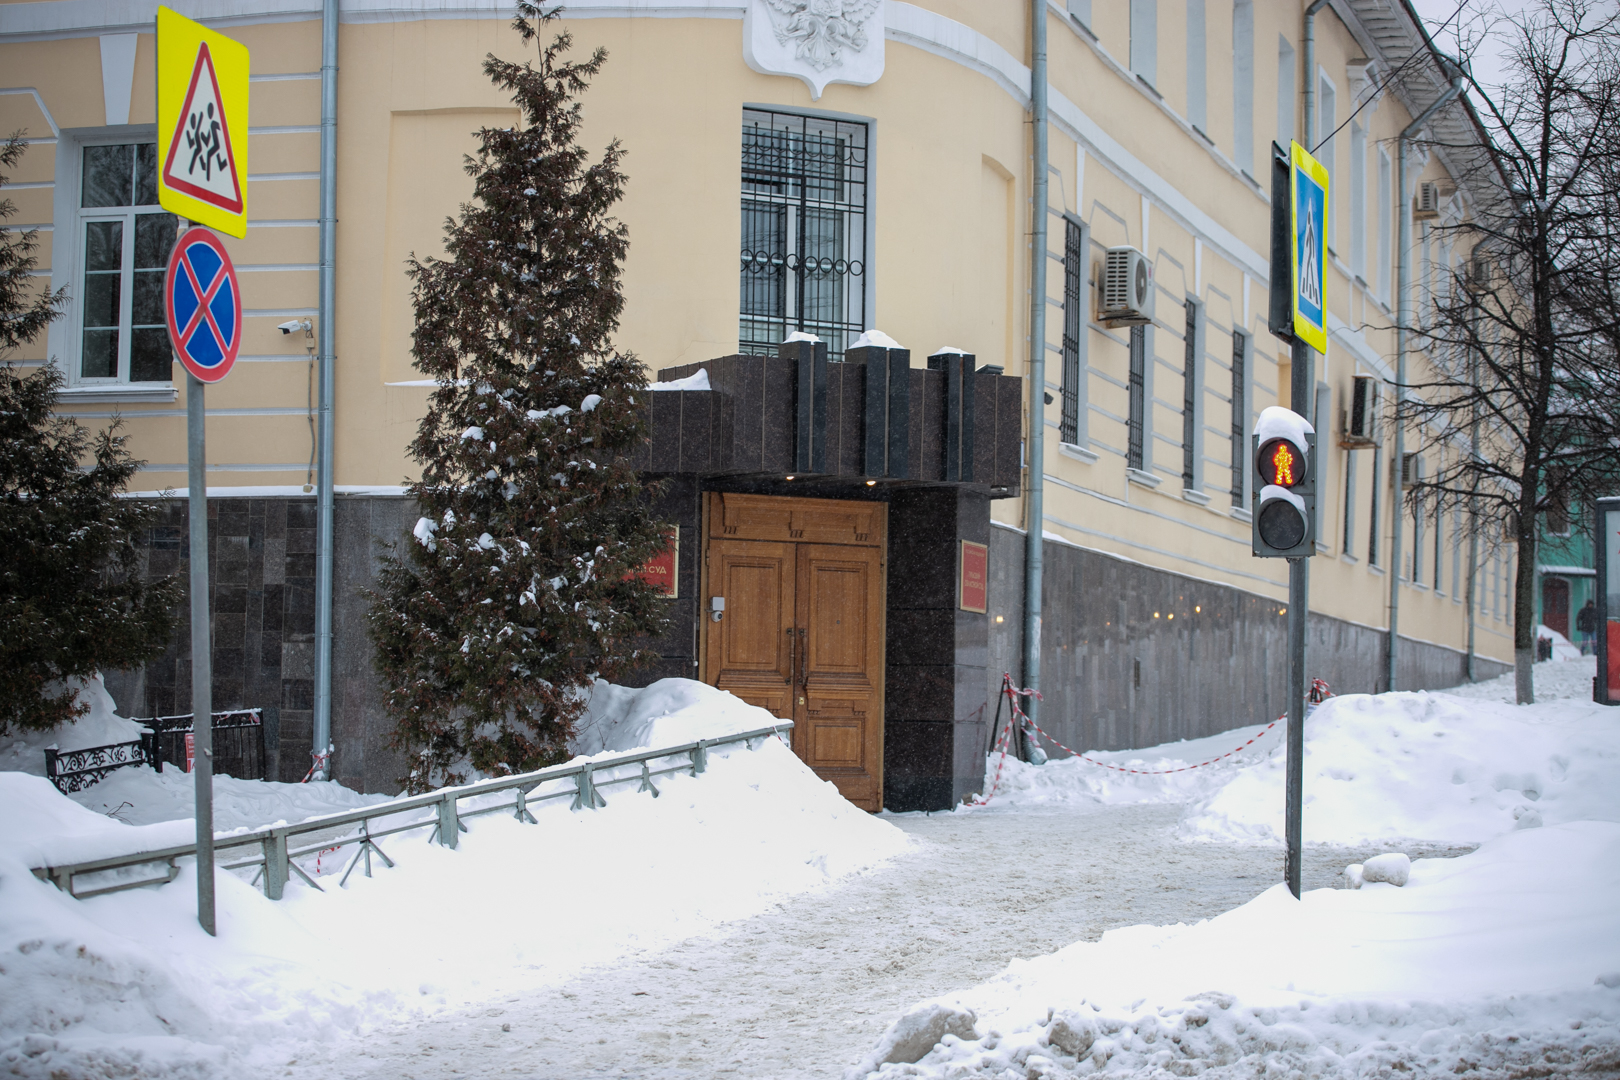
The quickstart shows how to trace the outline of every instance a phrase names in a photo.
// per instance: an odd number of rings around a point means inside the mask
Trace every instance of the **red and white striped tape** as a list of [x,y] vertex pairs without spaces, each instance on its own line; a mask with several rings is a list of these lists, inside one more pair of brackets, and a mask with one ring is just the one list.
[[[1041,694],[1032,690],[1012,687],[1010,673],[1004,673],[1001,693],[1007,696],[1012,717],[1000,734],[991,753],[1000,753],[996,773],[989,793],[975,800],[973,805],[986,805],[998,789],[1014,723],[1026,724],[1054,746],[1083,761],[1113,771],[1134,775],[1167,775],[1197,769],[1234,756],[1255,743],[1286,718],[1286,714],[1269,724],[1243,744],[1226,753],[1196,764],[1171,769],[1155,770],[1133,769],[1106,763],[1092,758],[1063,744],[1032,721],[1019,706],[1017,698],[1032,696],[1041,701]],[[1313,678],[1309,696],[1311,704],[1318,704],[1332,695],[1327,682]]]

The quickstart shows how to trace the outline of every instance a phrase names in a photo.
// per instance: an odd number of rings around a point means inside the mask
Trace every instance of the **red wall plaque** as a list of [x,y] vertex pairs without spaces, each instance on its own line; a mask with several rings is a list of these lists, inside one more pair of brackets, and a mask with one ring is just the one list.
[[986,545],[963,540],[960,546],[959,606],[962,610],[979,613],[986,613],[988,604],[988,549]]
[[667,532],[667,547],[635,573],[636,577],[657,587],[663,595],[673,598],[678,597],[678,550],[679,526],[672,526]]

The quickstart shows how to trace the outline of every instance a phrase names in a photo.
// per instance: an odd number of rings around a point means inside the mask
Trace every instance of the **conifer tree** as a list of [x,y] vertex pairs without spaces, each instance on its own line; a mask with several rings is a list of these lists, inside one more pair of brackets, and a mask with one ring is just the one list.
[[[517,127],[480,129],[478,150],[465,165],[474,182],[474,200],[446,223],[446,257],[409,260],[416,317],[412,351],[416,366],[437,381],[411,450],[422,477],[407,488],[421,509],[413,538],[384,560],[369,622],[398,747],[412,756],[412,790],[460,781],[462,762],[489,775],[528,770],[561,761],[595,676],[610,678],[645,659],[643,640],[664,630],[666,601],[632,573],[662,548],[664,528],[646,510],[653,491],[626,462],[647,435],[637,402],[647,390],[640,362],[610,344],[623,304],[619,278],[628,230],[608,213],[624,190],[620,146],[615,140],[594,163],[576,141],[583,114],[576,98],[605,63],[603,49],[583,63],[564,59],[572,40],[565,31],[538,49],[538,65],[487,57],[483,70],[521,110]],[[555,14],[523,1],[512,26],[528,46]]]
[[[34,338],[62,313],[66,292],[37,289],[29,277],[36,265],[37,231],[15,233],[0,227],[0,385],[0,577],[0,735],[13,726],[43,731],[83,713],[87,707],[76,700],[77,681],[103,670],[133,666],[158,657],[166,647],[182,592],[171,577],[148,583],[140,578],[138,536],[150,524],[151,506],[118,497],[142,462],[132,459],[116,423],[94,434],[53,411],[63,375],[52,363],[31,372],[9,361],[11,353]],[[0,168],[12,170],[27,146],[16,134],[0,147]],[[0,223],[15,213],[13,203],[0,200]]]

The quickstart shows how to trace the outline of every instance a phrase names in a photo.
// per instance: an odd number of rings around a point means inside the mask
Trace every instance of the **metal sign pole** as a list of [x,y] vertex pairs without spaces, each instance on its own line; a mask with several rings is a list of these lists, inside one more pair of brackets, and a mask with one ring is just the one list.
[[198,876],[198,921],[210,936],[216,933],[212,794],[211,683],[212,678],[208,554],[205,429],[205,383],[188,373],[187,380],[188,472],[193,731],[197,868]]
[[[1286,760],[1285,831],[1287,849],[1285,875],[1290,892],[1297,898],[1301,895],[1302,810],[1305,701],[1306,697],[1306,636],[1309,605],[1309,557],[1289,558],[1288,657],[1288,715]],[[1315,377],[1315,350],[1297,337],[1291,344],[1291,404],[1296,412],[1314,424],[1321,419],[1311,415]],[[1319,455],[1312,453],[1309,467],[1313,473],[1319,468]]]

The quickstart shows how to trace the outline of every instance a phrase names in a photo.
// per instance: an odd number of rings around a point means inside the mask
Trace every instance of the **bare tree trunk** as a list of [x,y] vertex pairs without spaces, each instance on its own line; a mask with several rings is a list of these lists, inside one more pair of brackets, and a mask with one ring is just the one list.
[[1537,549],[1535,531],[1534,501],[1528,517],[1522,510],[1518,518],[1516,572],[1514,596],[1514,648],[1516,701],[1520,704],[1534,703],[1533,669],[1536,642],[1535,589]]

